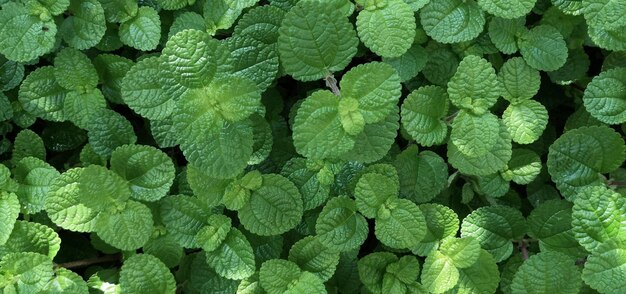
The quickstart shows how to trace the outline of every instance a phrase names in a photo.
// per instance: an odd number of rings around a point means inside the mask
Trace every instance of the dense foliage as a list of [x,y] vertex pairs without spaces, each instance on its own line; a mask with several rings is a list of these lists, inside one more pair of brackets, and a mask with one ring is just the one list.
[[626,180],[624,135],[626,126],[626,1],[615,0],[0,0],[0,293],[514,293],[626,293]]

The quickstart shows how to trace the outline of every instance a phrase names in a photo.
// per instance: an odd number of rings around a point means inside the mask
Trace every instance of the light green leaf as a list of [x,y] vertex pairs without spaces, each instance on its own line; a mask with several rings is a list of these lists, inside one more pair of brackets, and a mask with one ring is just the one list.
[[225,239],[217,249],[206,253],[207,263],[220,275],[225,278],[239,280],[251,276],[255,271],[255,261],[253,249],[248,241],[242,233],[238,230],[233,228],[228,233]]
[[21,105],[26,112],[33,116],[40,117],[46,120],[57,121],[61,121],[65,120],[63,109],[64,101],[67,91],[58,84],[54,76],[54,68],[51,66],[44,66],[38,68],[30,73],[21,84],[19,90],[18,99]]
[[515,57],[510,59],[502,65],[498,77],[504,90],[502,96],[510,102],[516,104],[524,100],[530,99],[538,93],[541,81],[539,72],[531,67],[520,57]]
[[389,265],[398,261],[398,257],[392,253],[388,252],[377,252],[369,254],[358,261],[358,271],[361,281],[368,290],[374,293],[382,293],[383,281],[386,269]]
[[566,132],[550,146],[547,161],[547,167],[552,179],[557,185],[562,194],[568,199],[573,199],[578,189],[585,186],[599,183],[598,173],[607,173],[612,171],[622,165],[626,156],[626,147],[623,140],[619,134],[613,130],[605,126],[594,126],[592,127],[583,127]]
[[373,123],[381,121],[396,109],[397,104],[401,94],[401,86],[399,77],[394,69],[390,66],[384,63],[378,62],[371,62],[354,67],[344,75],[340,83],[342,97],[357,99],[359,104],[358,110],[361,112],[366,123]]
[[452,130],[450,136],[450,142],[464,155],[470,157],[479,157],[484,155],[492,149],[496,145],[499,140],[499,132],[501,123],[496,116],[488,112],[480,115],[475,115],[469,112],[464,111],[460,111],[452,123]]
[[79,198],[80,202],[90,209],[99,210],[115,211],[124,209],[125,202],[130,198],[131,192],[127,181],[122,178],[117,174],[101,166],[95,165],[89,165],[82,170],[78,179]]
[[228,2],[226,2],[231,0],[214,0],[216,1],[205,2],[203,6],[203,13],[205,20],[207,28],[207,32],[212,35],[215,35],[218,30],[229,29],[235,22],[242,12],[242,10],[235,7],[230,6]]
[[46,195],[48,192],[51,183],[59,176],[59,172],[53,167],[47,163],[37,158],[31,157],[26,157],[19,161],[13,171],[14,178],[19,184],[18,189],[16,193],[20,201],[23,210],[27,213],[36,213],[44,209]]
[[176,285],[174,277],[166,266],[157,258],[148,254],[137,254],[127,259],[121,267],[119,282],[121,290],[125,293],[156,293],[171,294],[175,293]]
[[512,54],[518,51],[517,39],[529,30],[525,26],[525,18],[505,19],[497,17],[493,17],[489,23],[488,30],[489,37],[495,46],[501,52],[505,54]]
[[147,242],[142,249],[144,253],[152,255],[160,259],[168,268],[172,268],[179,265],[184,255],[185,255],[183,247],[169,234],[166,234],[152,239]]
[[398,57],[405,53],[412,45],[415,34],[415,19],[413,11],[409,5],[402,0],[390,0],[385,2],[385,5],[379,8],[365,9],[358,14],[356,24],[359,37],[366,47],[376,54],[383,57]]
[[471,157],[466,155],[457,148],[457,146],[450,141],[448,145],[448,159],[450,164],[454,167],[458,169],[461,173],[479,176],[489,175],[505,168],[512,155],[512,149],[510,136],[504,124],[500,122],[499,133],[499,137],[489,151],[482,155],[477,157]]
[[75,168],[67,171],[62,174],[50,184],[50,188],[45,200],[45,208],[48,216],[52,222],[61,227],[68,230],[80,232],[92,232],[95,228],[95,220],[99,212],[95,209],[90,208],[81,203],[81,191],[79,187],[79,182],[83,168]]
[[439,248],[440,252],[451,260],[455,267],[459,268],[459,269],[471,267],[478,261],[482,251],[480,244],[474,237],[464,237],[462,238],[449,238],[443,239]]
[[528,65],[538,70],[549,71],[553,71],[558,69],[564,65],[567,59],[568,51],[566,44],[563,37],[557,29],[548,25],[540,25],[533,28],[526,33],[520,36],[518,40],[518,46],[521,54]]
[[414,91],[407,96],[402,105],[401,118],[404,129],[420,144],[426,146],[430,146],[442,143],[445,139],[447,135],[447,126],[443,119],[448,110],[448,95],[444,89],[438,86],[424,86]]
[[100,54],[94,58],[93,63],[95,66],[102,83],[101,90],[105,97],[110,101],[114,103],[123,103],[121,90],[123,81],[127,73],[134,64],[134,62],[127,58],[111,54]]
[[104,37],[106,30],[106,26],[105,13],[103,8],[99,1],[95,0],[71,0],[68,11],[72,14],[63,20],[60,26],[59,33],[63,40],[72,47],[80,50],[84,50],[96,46]]
[[491,107],[495,104],[502,91],[494,69],[489,61],[483,58],[473,55],[471,55],[464,58],[460,63],[455,74],[448,83],[448,93],[452,104],[460,108],[468,110],[478,115],[485,113]]
[[552,4],[556,7],[562,11],[567,14],[574,15],[579,15],[583,13],[582,8],[583,8],[582,3],[584,1],[578,0],[551,0]]
[[572,226],[575,237],[582,246],[590,252],[597,248],[603,243],[613,238],[626,238],[626,202],[620,194],[602,186],[595,186],[581,189],[574,200],[574,205],[572,209]]
[[411,145],[396,157],[394,164],[398,172],[400,187],[400,196],[416,203],[422,203],[430,201],[434,198],[447,186],[448,170],[447,165],[443,159],[435,153],[430,151],[424,151],[418,154],[417,146]]
[[354,137],[355,141],[353,149],[344,154],[341,158],[350,161],[357,161],[363,163],[369,163],[381,160],[390,150],[395,142],[399,127],[399,114],[396,106],[396,110],[391,112],[384,120],[376,123],[366,124],[362,132]]
[[148,5],[139,7],[136,15],[132,18],[120,25],[119,32],[120,40],[125,44],[136,49],[144,51],[148,51],[156,49],[161,36],[161,22],[157,11]]
[[6,243],[0,247],[0,257],[5,258],[9,253],[29,252],[33,252],[45,255],[51,258],[55,257],[60,248],[61,240],[56,232],[51,228],[42,224],[24,221],[16,221],[14,227]]
[[216,73],[218,60],[215,57],[219,51],[226,49],[216,40],[211,38],[207,33],[193,29],[189,29],[180,32],[171,37],[167,42],[163,52],[163,60],[166,65],[165,67],[171,70],[176,81],[182,85],[193,88],[197,88],[208,85]]
[[[472,40],[477,37],[482,32],[485,22],[485,18],[484,13],[475,1],[453,0],[441,0],[437,1],[431,1],[419,11],[420,21],[427,35],[435,40],[442,43],[455,43]],[[465,21],[458,21],[461,19]]]
[[619,28],[617,27],[626,26],[626,3],[618,0],[582,0],[582,11],[586,21],[590,27],[598,27],[609,30]]
[[594,43],[601,48],[609,50],[618,51],[626,50],[626,32],[624,29],[625,26],[620,27],[613,30],[606,30],[601,28],[589,26],[588,29],[588,34],[593,42]]
[[620,124],[626,122],[626,68],[616,68],[604,72],[593,78],[591,82],[587,86],[584,93],[583,100],[585,108],[593,117],[607,124]]
[[345,196],[339,196],[329,200],[320,213],[316,221],[315,229],[316,237],[324,246],[337,251],[347,251],[359,248],[364,243],[369,231],[367,223],[364,217],[357,212],[355,201]]
[[314,1],[299,1],[286,15],[279,30],[278,49],[282,65],[287,73],[299,80],[304,81],[317,80],[329,75],[333,72],[339,71],[345,68],[356,53],[356,49],[358,42],[355,31],[348,19],[330,5]]
[[317,171],[308,169],[304,158],[295,157],[288,161],[282,168],[281,173],[284,176],[294,183],[302,195],[303,199],[303,206],[305,211],[316,208],[323,204],[328,198],[330,194],[330,186],[319,182]]
[[548,123],[548,112],[542,104],[533,100],[525,100],[523,101],[509,105],[502,115],[502,120],[508,129],[513,141],[520,144],[529,144],[539,139]]
[[83,53],[78,50],[71,48],[66,48],[58,52],[54,60],[54,74],[57,81],[61,86],[69,90],[76,90],[81,92],[85,92],[97,86],[98,82],[98,75],[94,66],[89,58]]
[[301,271],[296,264],[290,261],[278,259],[273,259],[263,263],[260,270],[259,277],[260,283],[264,290],[269,294],[294,293],[303,293],[307,292],[314,293],[325,293],[325,288],[323,282],[315,275],[311,273]]
[[617,294],[626,290],[626,251],[623,239],[613,239],[597,248],[586,260],[582,274],[582,279],[587,284],[601,293],[612,294]]
[[45,255],[33,252],[21,252],[17,253],[11,253],[4,257],[0,262],[0,274],[7,281],[9,285],[16,284],[17,288],[29,292],[37,292],[43,290],[43,287],[53,278],[53,266],[52,259]]
[[12,161],[16,164],[24,158],[29,157],[33,157],[45,161],[46,157],[46,151],[43,140],[34,132],[28,129],[24,129],[17,134],[13,143],[12,157]]
[[493,255],[497,262],[507,259],[511,254],[513,250],[513,241],[522,238],[527,232],[526,221],[519,210],[507,206],[499,205],[491,206],[482,207],[474,211],[464,219],[461,228],[461,237],[473,237],[478,240],[482,248],[488,251]]
[[36,16],[30,14],[27,8],[17,3],[11,2],[4,5],[0,11],[0,53],[4,55],[7,59],[19,62],[27,62],[43,55],[51,51],[55,43],[55,37],[57,30],[56,23],[50,18],[43,20]]
[[427,51],[421,46],[414,43],[405,53],[400,56],[396,57],[388,58],[383,57],[382,61],[392,66],[397,72],[402,82],[406,82],[413,78],[417,76],[417,74],[423,70],[428,60],[429,55]]
[[478,5],[484,10],[489,13],[501,18],[511,19],[521,17],[526,15],[531,12],[537,0],[523,0],[517,1],[495,0],[477,0]]
[[456,287],[450,291],[453,293],[463,294],[484,293],[495,293],[498,287],[500,280],[500,273],[495,260],[486,250],[480,250],[480,254],[478,259],[472,266],[465,268],[459,268],[459,281]]
[[572,258],[561,253],[553,252],[542,252],[532,256],[520,266],[512,281],[511,288],[513,294],[532,293],[578,293],[582,283],[580,270],[576,267]]
[[248,203],[238,211],[238,216],[243,226],[251,232],[258,235],[265,236],[281,234],[295,227],[301,220],[303,213],[302,197],[295,185],[286,178],[282,176],[274,174],[263,175],[263,186],[253,192]]
[[235,76],[239,76],[247,78],[255,82],[260,90],[264,90],[268,88],[276,78],[279,70],[279,60],[276,48],[273,44],[266,44],[251,38],[245,37],[235,37],[229,39],[227,44],[230,51],[229,62],[230,72]]
[[396,199],[385,204],[383,207],[389,210],[388,215],[383,215],[379,212],[376,218],[375,225],[375,234],[377,238],[383,244],[390,247],[400,249],[416,247],[426,234],[426,222],[423,214],[416,204],[406,199]]
[[127,73],[122,81],[121,90],[121,96],[124,102],[134,111],[144,117],[154,120],[160,120],[169,117],[173,112],[175,103],[174,96],[167,90],[164,82],[163,73],[168,68],[162,63],[162,58],[154,57],[148,57],[136,63]]
[[500,173],[505,180],[514,182],[521,185],[526,185],[533,181],[539,174],[541,172],[542,166],[540,157],[533,151],[526,149],[513,149],[513,155],[507,166],[507,170]]
[[398,183],[391,179],[382,175],[375,173],[367,173],[359,178],[354,191],[355,198],[358,211],[368,218],[376,218],[379,210],[388,199],[396,198],[398,194]]
[[438,251],[435,251],[426,258],[421,275],[422,284],[426,287],[429,292],[434,293],[443,293],[455,287],[459,279],[459,271],[453,264],[452,260]]
[[107,22],[118,23],[126,22],[136,15],[138,11],[138,3],[134,1],[130,0],[98,0],[102,5]]
[[319,239],[313,236],[307,236],[294,244],[289,251],[288,260],[298,265],[300,269],[314,274],[321,280],[325,282],[332,277],[339,262],[339,252],[332,250],[326,248],[326,243],[321,242]]
[[294,146],[299,153],[310,159],[316,159],[335,158],[340,156],[349,151],[354,145],[354,138],[347,133],[342,127],[340,120],[338,109],[339,103],[339,98],[328,91],[324,90],[319,90],[311,94],[301,105],[297,111],[293,128],[293,134]]
[[114,111],[106,109],[101,109],[98,114],[93,116],[93,120],[87,126],[89,141],[94,151],[99,155],[108,158],[117,147],[127,144],[134,144],[137,139],[132,126],[126,118],[120,114]]
[[539,245],[542,251],[556,251],[576,257],[580,257],[587,254],[583,248],[578,243],[574,236],[572,228],[572,203],[565,200],[554,199],[546,201],[532,211],[528,218],[529,231],[528,233],[531,237],[539,240]]
[[126,145],[118,148],[113,152],[110,161],[110,169],[128,181],[132,194],[130,196],[136,200],[147,201],[157,201],[167,194],[173,182],[175,175],[175,169],[172,160],[164,153],[158,149],[150,146],[140,145]]
[[1,191],[0,196],[0,245],[4,245],[9,238],[13,230],[20,211],[20,204],[17,195],[9,192]]
[[88,287],[86,283],[81,276],[67,269],[63,268],[55,268],[55,276],[45,287],[47,293],[55,294],[70,293],[88,293]]
[[286,13],[285,11],[272,5],[265,5],[252,8],[240,18],[235,27],[233,35],[254,39],[268,45],[276,43],[279,35],[279,29]]
[[152,214],[149,208],[140,202],[129,200],[126,204],[124,209],[115,213],[101,213],[97,219],[95,230],[97,234],[102,240],[118,249],[125,250],[134,250],[139,248],[146,244],[152,234],[153,224]]
[[[232,227],[231,219],[223,215],[217,214],[209,216],[208,221],[208,225],[199,230],[196,236],[196,240],[200,247],[207,252],[213,251],[217,249],[224,241],[227,237]],[[236,239],[233,235],[231,239]]]
[[198,198],[181,195],[176,195],[163,198],[161,201],[160,214],[161,220],[165,226],[168,232],[179,244],[185,248],[199,248],[200,245],[196,239],[198,233],[207,223],[207,213]]
[[81,128],[88,128],[90,124],[101,111],[105,109],[107,104],[105,98],[99,89],[95,88],[92,88],[83,93],[76,91],[71,91],[67,93],[64,102],[65,117],[75,125]]
[[412,249],[413,252],[420,256],[426,256],[438,248],[440,241],[448,237],[455,237],[459,228],[459,218],[453,210],[440,204],[433,204],[430,203],[426,204],[418,205],[426,221],[426,233],[418,246]]

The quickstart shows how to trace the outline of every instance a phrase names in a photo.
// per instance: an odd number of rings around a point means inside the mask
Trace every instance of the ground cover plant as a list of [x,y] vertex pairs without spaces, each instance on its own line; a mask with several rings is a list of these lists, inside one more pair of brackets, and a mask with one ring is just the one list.
[[626,294],[626,179],[624,138],[626,117],[626,1],[620,0],[79,0],[0,0],[0,293],[580,293]]

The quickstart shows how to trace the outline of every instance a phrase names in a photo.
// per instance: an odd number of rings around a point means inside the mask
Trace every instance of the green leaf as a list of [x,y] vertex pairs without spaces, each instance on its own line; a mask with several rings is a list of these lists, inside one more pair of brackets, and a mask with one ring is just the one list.
[[[472,1],[456,0],[443,0],[439,1],[431,1],[419,11],[420,21],[427,35],[441,43],[455,43],[472,40],[477,37],[482,32],[485,22],[485,17],[483,12],[476,2]],[[462,19],[465,21],[458,21]]]
[[166,266],[157,258],[148,254],[137,254],[127,259],[121,268],[119,281],[121,290],[125,293],[144,293],[148,292],[155,293],[175,293],[176,285],[174,277]]
[[424,237],[416,248],[412,248],[413,252],[420,256],[427,256],[432,251],[437,249],[440,241],[448,237],[455,237],[459,228],[459,218],[453,210],[440,204],[427,203],[427,204],[418,205],[426,221],[426,233]]
[[84,53],[72,48],[66,48],[58,52],[54,60],[54,74],[57,81],[61,86],[69,90],[75,90],[85,92],[92,88],[96,87],[98,83],[98,76],[95,68],[90,59]]
[[103,7],[107,22],[118,23],[126,22],[136,15],[138,11],[138,3],[134,1],[130,0],[99,0]]
[[455,144],[453,144],[451,140],[448,144],[448,159],[450,164],[462,173],[467,174],[481,176],[492,174],[505,168],[512,155],[512,150],[510,136],[504,124],[500,122],[499,132],[499,136],[495,142],[487,152],[481,156],[473,157],[468,156],[459,150]]
[[495,260],[486,250],[480,250],[480,254],[477,261],[472,266],[465,268],[459,268],[459,281],[456,287],[451,291],[454,293],[464,294],[479,293],[495,293],[498,287],[500,280],[500,273]]
[[620,124],[626,122],[626,68],[616,68],[604,72],[593,78],[591,82],[587,86],[584,93],[583,100],[585,108],[593,117],[607,124]]
[[172,113],[174,108],[175,102],[173,95],[166,89],[162,72],[168,68],[162,63],[162,59],[157,57],[149,57],[137,62],[125,75],[121,85],[121,97],[126,104],[133,110],[144,117],[154,120],[160,120],[169,117]]
[[624,141],[618,133],[611,129],[605,126],[595,126],[591,127],[583,127],[566,132],[560,137],[550,146],[547,161],[547,167],[551,177],[561,192],[567,199],[572,199],[579,188],[589,185],[599,183],[598,173],[607,173],[612,171],[621,166],[626,157],[626,148]]
[[496,206],[490,206],[482,207],[474,211],[464,219],[461,228],[461,237],[472,237],[476,238],[483,248],[493,255],[497,262],[503,261],[509,257],[514,249],[512,241],[522,238],[527,232],[526,221],[519,210],[506,206],[498,205]]
[[239,76],[247,78],[255,82],[259,89],[264,90],[268,88],[274,81],[279,71],[279,60],[276,48],[273,44],[269,45],[248,37],[235,37],[229,39],[227,44],[230,51],[229,61],[230,71],[234,76]]
[[291,293],[302,293],[306,292],[317,293],[323,293],[325,290],[323,282],[315,275],[311,273],[301,271],[296,264],[290,261],[278,259],[273,259],[263,263],[260,269],[259,276],[260,283],[263,288],[268,294]]
[[1,191],[0,194],[0,223],[3,225],[0,225],[0,244],[4,245],[9,239],[10,235],[13,230],[20,211],[20,204],[17,195],[9,192]]
[[109,170],[104,167],[96,165],[90,165],[81,170],[78,180],[79,198],[81,203],[90,208],[96,210],[105,210],[114,211],[123,209],[126,202],[130,197],[131,191],[127,181],[114,172]]
[[59,175],[59,172],[53,167],[47,163],[39,159],[32,157],[26,157],[19,161],[13,171],[14,178],[19,184],[18,189],[16,193],[19,199],[23,209],[27,213],[36,213],[44,209],[46,195],[49,191],[50,185]]
[[107,243],[121,250],[134,250],[139,248],[146,244],[152,234],[153,224],[152,214],[149,208],[139,202],[128,200],[124,209],[118,212],[112,213],[103,213],[98,216],[96,223],[95,230],[98,236]]
[[56,232],[51,228],[42,224],[24,221],[17,221],[6,243],[0,247],[0,257],[5,258],[9,253],[29,252],[33,252],[49,256],[51,258],[55,257],[60,248],[61,240]]
[[590,27],[600,27],[609,30],[618,28],[626,25],[626,3],[615,0],[582,0],[582,11],[586,21]]
[[298,109],[293,127],[293,135],[294,145],[297,151],[304,156],[310,159],[316,159],[337,158],[350,150],[354,145],[354,138],[346,132],[342,127],[338,110],[339,102],[339,98],[328,91],[324,90],[319,90],[311,94],[302,104]]
[[513,149],[513,155],[507,166],[507,171],[501,172],[501,176],[506,180],[511,180],[516,183],[522,185],[530,184],[539,174],[541,172],[542,166],[540,157],[533,151],[526,149]]
[[549,71],[553,71],[558,69],[564,65],[567,59],[568,53],[567,47],[563,37],[557,29],[548,25],[540,25],[533,28],[521,36],[518,40],[518,46],[521,54],[528,65],[538,70]]
[[447,238],[442,240],[439,250],[443,255],[447,256],[458,269],[468,268],[474,265],[478,260],[482,252],[479,241],[472,237],[464,237],[462,238]]
[[390,66],[384,63],[378,62],[371,62],[354,67],[344,75],[340,83],[342,100],[348,98],[352,98],[358,100],[359,105],[358,109],[361,113],[366,123],[374,123],[384,120],[389,114],[395,110],[401,94],[401,86],[399,77],[394,69]]
[[232,227],[231,219],[223,215],[218,214],[209,216],[208,221],[208,225],[199,230],[196,236],[196,240],[202,249],[208,252],[216,250],[224,241],[227,237]]
[[215,57],[220,51],[224,49],[217,40],[211,38],[207,33],[193,29],[182,31],[169,38],[163,51],[164,68],[168,68],[177,82],[186,87],[197,88],[208,85],[213,78],[217,70],[218,61]]
[[20,4],[12,2],[4,5],[0,11],[0,53],[10,60],[20,62],[26,62],[39,57],[51,51],[55,43],[55,37],[57,30],[56,24],[50,18],[43,20],[34,15],[30,15],[28,9]]
[[376,54],[383,57],[398,57],[405,53],[412,45],[415,34],[415,19],[413,11],[409,5],[402,0],[391,0],[385,2],[384,6],[380,8],[366,9],[361,11],[357,18],[356,24],[359,37],[366,47]]
[[127,21],[122,23],[119,28],[119,36],[121,41],[125,44],[138,50],[145,51],[155,50],[160,40],[161,32],[161,22],[158,13],[153,7],[146,6],[139,7],[135,16]]
[[407,96],[402,105],[401,118],[404,129],[420,144],[426,146],[430,146],[443,143],[447,135],[447,126],[443,119],[448,111],[448,95],[444,88],[437,86],[424,86],[414,91]]
[[168,268],[172,268],[178,266],[185,253],[183,248],[170,234],[165,234],[150,240],[144,245],[143,249],[143,253],[149,254],[154,256],[160,259]]
[[18,86],[24,77],[24,65],[18,62],[8,60],[2,56],[0,56],[0,91],[7,91],[12,89]]
[[518,49],[517,39],[529,30],[525,26],[525,18],[507,19],[493,17],[489,23],[488,32],[490,39],[499,51],[505,54],[512,54],[517,52],[519,48]]
[[278,31],[285,16],[286,12],[281,9],[271,5],[264,5],[252,8],[239,19],[234,29],[234,35],[253,39],[269,45],[277,42],[279,35]]
[[357,212],[355,201],[345,196],[339,196],[329,200],[320,213],[316,221],[315,230],[317,238],[321,244],[331,249],[338,251],[349,251],[359,248],[365,241],[369,231],[367,223],[364,217]]
[[241,208],[238,212],[238,216],[243,226],[251,232],[258,235],[265,236],[281,234],[295,227],[301,220],[303,213],[303,209],[302,198],[296,186],[286,178],[282,176],[274,174],[263,175],[263,186],[253,192],[248,203]]
[[128,181],[132,194],[130,196],[136,200],[147,201],[157,201],[167,194],[174,180],[175,174],[175,169],[172,160],[164,153],[158,149],[150,146],[140,145],[127,145],[116,148],[111,157],[110,164],[110,169]]
[[388,266],[398,261],[398,257],[389,252],[374,252],[362,258],[358,261],[358,271],[360,279],[368,290],[374,293],[382,293],[383,281],[386,270]]
[[96,218],[99,212],[97,209],[93,209],[81,203],[81,199],[80,180],[83,169],[79,168],[75,168],[66,171],[57,178],[50,184],[50,188],[45,199],[45,209],[50,220],[57,225],[68,230],[80,232],[92,232],[95,228]]
[[626,202],[620,194],[601,186],[581,188],[574,201],[574,205],[572,209],[572,226],[575,237],[582,246],[590,252],[597,248],[603,243],[613,238],[617,238],[626,237]]
[[613,30],[607,30],[597,27],[588,27],[588,34],[593,42],[594,43],[601,48],[609,50],[618,51],[626,50],[626,44],[624,41],[626,38],[626,34],[623,28],[625,27],[620,27]]
[[367,173],[359,178],[355,188],[354,193],[356,200],[356,206],[359,212],[368,218],[376,218],[379,210],[388,199],[396,198],[398,194],[398,183],[391,179],[382,175],[374,173]]
[[101,156],[108,158],[117,147],[127,144],[134,144],[137,139],[132,126],[128,120],[125,117],[114,111],[106,109],[102,109],[97,114],[93,116],[93,121],[91,121],[87,127],[88,131],[89,142],[96,153]]
[[329,75],[333,72],[339,71],[345,68],[356,53],[356,49],[358,42],[355,31],[348,19],[330,5],[314,1],[300,1],[286,14],[279,30],[278,49],[282,65],[286,72],[298,80],[305,81],[317,80]]
[[362,132],[354,137],[355,143],[353,148],[342,156],[342,159],[350,161],[356,161],[364,163],[369,163],[378,161],[387,155],[395,141],[399,127],[399,114],[396,106],[396,110],[392,112],[382,121],[370,124],[366,124]]
[[513,57],[503,64],[498,74],[498,77],[504,90],[502,96],[510,102],[516,104],[526,100],[530,99],[538,93],[541,81],[539,72],[531,67],[520,57]]
[[382,61],[392,66],[397,72],[402,82],[406,82],[413,78],[417,76],[417,74],[423,70],[428,60],[428,53],[421,45],[413,44],[405,53],[399,56],[390,58],[383,57]]
[[107,104],[105,98],[99,89],[95,88],[91,88],[84,93],[73,91],[68,92],[64,101],[64,105],[65,117],[75,125],[82,128],[88,128],[91,122],[105,109]]
[[484,10],[489,13],[499,17],[510,19],[521,17],[531,12],[537,0],[506,1],[506,0],[477,0],[478,5]]
[[283,167],[281,171],[281,175],[285,176],[297,186],[303,198],[303,206],[305,211],[316,208],[323,204],[328,198],[330,194],[330,185],[321,184],[316,171],[308,169],[304,158],[295,157],[288,161]]
[[54,68],[51,66],[44,66],[38,68],[30,73],[21,84],[19,90],[18,99],[21,105],[26,112],[33,116],[39,117],[46,120],[57,121],[64,121],[65,117],[63,109],[65,96],[67,91],[57,83],[54,74]]
[[17,253],[11,253],[2,258],[0,262],[0,274],[7,281],[6,284],[10,285],[15,283],[20,290],[28,292],[40,292],[46,284],[53,278],[53,264],[51,258],[42,254],[31,252],[19,252]]
[[572,228],[572,203],[564,200],[555,199],[546,201],[532,211],[528,218],[529,231],[528,233],[531,237],[539,240],[539,245],[542,251],[556,251],[577,257],[583,256],[587,254],[578,243],[574,236]]
[[501,123],[496,116],[488,112],[480,115],[475,115],[469,112],[464,111],[460,111],[452,123],[452,130],[450,136],[450,142],[464,155],[470,157],[480,157],[487,153],[496,145],[499,140],[499,131]]
[[45,161],[46,157],[46,151],[43,140],[34,132],[28,129],[24,129],[17,134],[13,143],[12,157],[12,161],[17,164],[21,159],[28,157],[33,157]]
[[429,151],[424,151],[418,154],[417,146],[411,145],[401,153],[397,155],[394,164],[398,172],[400,187],[400,196],[416,203],[422,203],[430,201],[438,195],[447,186],[448,170],[446,163],[440,156],[433,152]]
[[242,10],[232,6],[227,2],[231,0],[217,0],[215,1],[205,2],[203,6],[203,13],[205,20],[207,28],[207,32],[212,35],[215,35],[218,30],[229,29],[235,22],[242,12]]
[[339,262],[339,252],[332,250],[326,248],[326,243],[321,242],[319,239],[313,236],[308,236],[301,239],[293,245],[289,251],[288,260],[298,265],[301,270],[315,274],[320,279],[325,282],[332,277]]
[[105,35],[106,29],[105,11],[98,0],[71,0],[68,10],[72,15],[64,19],[60,26],[59,33],[63,40],[72,47],[81,50],[88,49],[97,45],[102,40]]
[[63,268],[55,268],[55,276],[45,287],[48,293],[58,294],[65,293],[88,293],[88,287],[86,283],[81,276],[67,269]]
[[[582,283],[580,270],[576,267],[572,258],[557,252],[542,252],[532,256],[520,266],[512,281],[511,288],[513,294],[530,293],[577,293]],[[553,270],[556,268],[560,270]]]
[[207,213],[200,202],[197,198],[181,195],[176,195],[163,198],[161,202],[160,212],[161,220],[165,226],[168,232],[179,244],[185,248],[199,248],[200,245],[196,239],[198,233],[207,223]]
[[426,233],[426,222],[423,214],[416,204],[406,199],[396,199],[386,203],[383,207],[389,210],[388,215],[378,213],[375,224],[375,234],[377,238],[383,244],[390,247],[399,249],[408,248],[412,248],[418,245]]
[[520,144],[529,144],[539,139],[548,124],[548,112],[542,104],[533,100],[525,100],[523,101],[509,105],[502,115],[502,120],[508,129],[513,141]]
[[459,279],[459,271],[453,264],[452,260],[438,251],[435,251],[426,258],[421,275],[421,281],[428,291],[432,293],[443,293],[453,288],[457,283]]
[[473,55],[471,55],[464,58],[460,63],[455,74],[448,83],[448,93],[452,104],[462,109],[468,110],[478,115],[485,113],[491,107],[495,104],[502,91],[494,69],[489,61],[483,58]]
[[586,260],[582,274],[582,278],[584,282],[601,293],[614,294],[622,292],[626,289],[625,277],[626,269],[626,252],[623,239],[613,239],[597,248]]
[[235,279],[239,280],[251,276],[255,271],[255,262],[253,249],[248,241],[242,233],[238,230],[233,228],[228,233],[225,239],[217,249],[206,253],[207,263],[221,276],[228,279]]

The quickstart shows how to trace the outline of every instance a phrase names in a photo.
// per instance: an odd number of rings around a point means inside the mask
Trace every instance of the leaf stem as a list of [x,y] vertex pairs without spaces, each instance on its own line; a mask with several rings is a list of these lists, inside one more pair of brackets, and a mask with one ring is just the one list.
[[527,240],[525,239],[523,239],[517,242],[519,242],[519,248],[521,252],[523,260],[527,260],[529,257],[529,255],[527,247]]
[[609,180],[608,183],[608,185],[612,186],[621,187],[626,187],[626,181],[613,181]]
[[117,254],[113,255],[108,255],[80,260],[63,263],[55,265],[58,267],[63,267],[68,269],[85,267],[96,264],[117,261],[121,260],[122,256],[121,254]]
[[324,78],[326,86],[330,88],[334,95],[335,94],[336,96],[340,96],[340,92],[339,88],[337,84],[337,81],[332,74],[329,74]]
[[448,125],[451,124],[451,123],[456,117],[459,113],[459,111],[457,111],[455,112],[449,116],[444,119],[444,120]]

